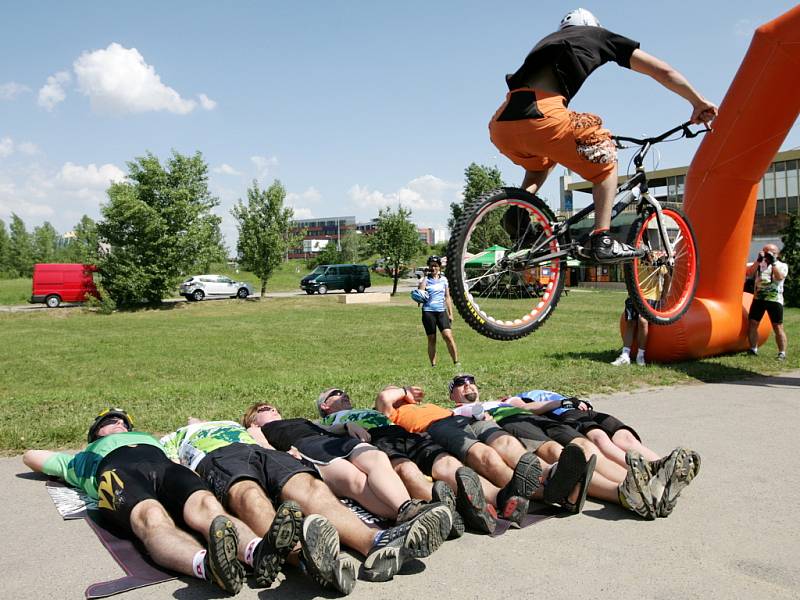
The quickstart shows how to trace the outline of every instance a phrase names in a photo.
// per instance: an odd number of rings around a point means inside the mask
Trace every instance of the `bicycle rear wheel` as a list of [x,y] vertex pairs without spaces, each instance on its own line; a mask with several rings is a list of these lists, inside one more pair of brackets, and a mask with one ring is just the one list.
[[[662,239],[659,233],[655,211],[651,211],[637,219],[630,228],[628,243],[632,246],[646,250],[646,257],[624,264],[626,286],[631,299],[642,317],[655,324],[669,324],[678,320],[688,309],[694,297],[698,279],[699,259],[696,241],[691,225],[681,211],[673,208],[662,208],[662,215],[667,240]],[[674,257],[671,262],[667,257],[667,246],[671,248]]]
[[482,335],[496,340],[514,340],[530,334],[544,323],[558,303],[566,277],[566,256],[551,257],[562,250],[563,243],[553,233],[554,215],[543,201],[522,189],[503,188],[489,193],[467,208],[459,219],[447,248],[447,274],[454,304],[467,324]]

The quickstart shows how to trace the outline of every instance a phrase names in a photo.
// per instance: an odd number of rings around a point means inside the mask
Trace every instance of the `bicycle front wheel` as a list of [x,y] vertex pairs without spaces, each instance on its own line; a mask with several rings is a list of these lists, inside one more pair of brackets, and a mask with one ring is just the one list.
[[[673,208],[662,208],[662,215],[666,238],[660,234],[655,210],[638,218],[631,226],[628,243],[638,249],[644,249],[646,253],[644,257],[625,264],[624,268],[626,285],[631,299],[642,317],[655,324],[669,324],[679,320],[688,309],[694,297],[698,279],[699,259],[696,241],[691,225],[681,211]],[[668,258],[668,248],[672,250],[673,260]]]
[[482,335],[496,340],[514,340],[530,334],[544,323],[558,303],[566,277],[566,255],[560,255],[562,243],[553,233],[554,217],[545,202],[522,189],[504,188],[489,193],[467,208],[458,220],[447,248],[447,274],[454,303],[465,322]]

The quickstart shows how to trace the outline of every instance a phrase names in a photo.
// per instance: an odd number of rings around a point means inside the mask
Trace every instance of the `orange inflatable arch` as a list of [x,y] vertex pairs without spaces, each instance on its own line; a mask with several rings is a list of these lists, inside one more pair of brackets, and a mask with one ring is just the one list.
[[[700,267],[696,298],[683,318],[669,326],[650,326],[646,351],[649,361],[668,362],[705,357],[747,349],[747,312],[753,296],[742,291],[746,259],[751,239],[756,205],[757,186],[797,118],[800,107],[800,86],[796,83],[800,69],[800,5],[757,29],[747,53],[720,107],[713,131],[705,136],[690,166],[685,183],[684,208],[694,228],[698,244]],[[764,343],[772,328],[765,318],[759,330],[759,343]]]

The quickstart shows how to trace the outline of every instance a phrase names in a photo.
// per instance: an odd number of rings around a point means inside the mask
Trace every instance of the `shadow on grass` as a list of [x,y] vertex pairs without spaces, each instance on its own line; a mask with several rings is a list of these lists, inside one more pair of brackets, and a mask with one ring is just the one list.
[[[762,372],[752,369],[733,366],[702,360],[695,361],[668,363],[658,363],[658,367],[678,371],[691,378],[704,383],[729,382],[764,376]],[[619,355],[614,351],[601,351],[599,352],[566,352],[549,355],[556,359],[575,360],[585,360],[608,364]]]

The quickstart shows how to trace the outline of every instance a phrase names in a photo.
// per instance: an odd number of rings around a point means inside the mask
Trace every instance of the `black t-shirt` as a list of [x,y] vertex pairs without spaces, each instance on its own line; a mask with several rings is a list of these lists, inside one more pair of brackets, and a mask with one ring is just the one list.
[[570,26],[549,35],[542,39],[527,56],[523,64],[515,73],[505,76],[510,90],[529,87],[531,78],[544,68],[551,67],[560,86],[559,92],[570,102],[585,80],[595,69],[612,60],[623,67],[630,68],[630,59],[633,51],[639,47],[639,43],[600,27],[584,26]]
[[298,418],[274,421],[266,424],[261,427],[262,432],[270,444],[279,451],[288,451],[299,440],[308,437],[332,435],[329,432],[319,427],[307,419]]

